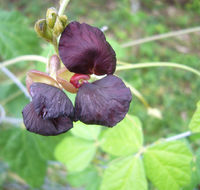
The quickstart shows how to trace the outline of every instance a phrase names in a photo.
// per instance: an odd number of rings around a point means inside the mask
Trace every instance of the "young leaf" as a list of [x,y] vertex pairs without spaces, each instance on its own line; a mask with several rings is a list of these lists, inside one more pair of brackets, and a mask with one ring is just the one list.
[[97,125],[87,125],[81,122],[76,122],[74,128],[70,130],[74,136],[75,136],[88,140],[96,140],[100,133],[101,129],[101,127]]
[[181,141],[175,141],[173,142],[168,142],[159,144],[152,147],[148,149],[147,150],[144,154],[144,160],[145,168],[147,176],[152,183],[160,190],[179,190],[190,182],[191,172],[190,163],[191,165],[192,155],[190,151],[185,143]]
[[38,187],[42,185],[44,181],[44,178],[46,174],[46,162],[41,155],[41,153],[38,147],[37,141],[35,139],[35,135],[25,131],[18,128],[19,129],[13,128],[15,129],[4,130],[6,131],[1,131],[0,136],[0,157],[2,157],[4,161],[8,162],[12,170],[18,174],[20,176],[30,185],[34,187]]
[[90,163],[94,157],[96,152],[96,148],[94,143],[93,141],[89,141],[82,139],[74,137],[66,137],[68,138],[64,138],[57,146],[55,150],[55,156],[57,159],[59,161],[65,164],[69,172],[76,172],[84,170]]
[[0,18],[1,22],[0,27],[0,56],[4,59],[12,58],[23,54],[30,54],[39,53],[40,49],[38,37],[37,36],[33,29],[30,29],[30,28],[25,17],[23,17],[20,13],[15,11],[11,12],[0,10]]
[[200,100],[197,104],[197,108],[195,112],[189,125],[189,127],[191,131],[196,133],[200,132]]
[[116,126],[113,128],[107,130],[104,134],[101,140],[102,140],[101,146],[104,151],[113,155],[118,156],[125,155],[129,155],[134,153],[138,151],[141,147],[143,143],[143,136],[142,132],[141,123],[137,117],[133,116],[126,116],[126,118]]
[[110,163],[103,176],[102,184],[100,189],[103,190],[147,190],[147,181],[145,175],[143,164],[140,157],[138,156],[128,156],[130,157],[126,157],[117,159]]
[[84,186],[85,188],[85,190],[98,190],[99,188],[100,183],[101,179],[95,167],[89,166],[91,167],[89,167],[83,171],[82,172],[70,173],[67,176],[67,180],[72,187],[79,187]]

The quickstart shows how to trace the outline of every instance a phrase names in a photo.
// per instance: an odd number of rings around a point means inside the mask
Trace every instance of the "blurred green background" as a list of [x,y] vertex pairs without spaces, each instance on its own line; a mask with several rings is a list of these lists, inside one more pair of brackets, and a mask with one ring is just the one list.
[[[91,24],[100,28],[104,26],[109,27],[105,33],[107,38],[111,43],[116,51],[119,60],[131,63],[156,62],[174,62],[200,69],[200,33],[198,32],[143,44],[127,48],[121,48],[120,44],[153,35],[198,26],[200,22],[200,0],[91,0],[71,0],[70,4],[65,12],[69,19]],[[199,99],[200,89],[200,79],[192,73],[172,68],[157,67],[134,70],[129,70],[118,72],[119,75],[140,91],[152,107],[158,108],[162,113],[164,119],[158,119],[147,114],[147,111],[143,104],[134,96],[129,113],[138,116],[142,122],[146,144],[150,143],[162,137],[178,134],[187,130],[188,124],[195,109],[196,103]],[[59,7],[58,1],[38,0],[29,1],[25,0],[0,0],[0,61],[4,61],[11,58],[25,54],[35,54],[49,56],[49,46],[33,32],[33,27],[36,20],[45,17],[47,8],[54,6]],[[21,109],[29,102],[15,85],[2,73],[0,73],[0,104],[4,106],[7,115],[13,117],[21,117]],[[46,180],[43,189],[62,189],[66,183],[62,168],[58,165],[54,165],[49,168],[48,172],[49,176]],[[8,175],[5,173],[9,170],[4,162],[2,162],[2,168],[0,164],[0,182],[4,179],[2,189],[29,189],[29,187],[20,182],[15,174]],[[24,81],[26,71],[31,68],[44,69],[42,64],[34,64],[20,63],[9,68],[16,76]],[[8,126],[1,124],[2,129]],[[58,184],[55,188],[52,184]],[[12,26],[7,24],[12,22]],[[198,142],[195,146],[200,145]]]

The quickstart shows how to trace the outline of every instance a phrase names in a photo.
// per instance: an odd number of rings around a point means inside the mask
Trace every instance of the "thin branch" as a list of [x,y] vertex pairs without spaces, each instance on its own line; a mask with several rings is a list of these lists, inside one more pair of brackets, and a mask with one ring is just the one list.
[[192,135],[192,132],[190,131],[188,131],[183,133],[170,137],[165,139],[164,141],[167,142],[178,140]]
[[138,69],[142,68],[155,67],[172,67],[177,68],[191,72],[199,76],[200,76],[200,72],[197,70],[188,66],[175,63],[165,62],[153,62],[148,63],[143,63],[133,64],[135,65],[131,64],[122,66],[118,66],[116,70],[117,71],[119,71],[131,69]]
[[16,76],[10,71],[6,68],[4,67],[3,67],[1,69],[4,73],[5,74],[13,81],[24,94],[30,101],[31,99],[31,98],[26,88]]
[[200,27],[196,27],[192,28],[186,29],[175,31],[173,31],[168,33],[157,35],[153,35],[155,36],[148,37],[141,39],[136,40],[122,44],[121,46],[124,48],[133,46],[145,43],[152,41],[154,41],[167,38],[172,37],[178,36],[186,34],[195,32],[199,32],[200,31]]
[[70,0],[60,0],[60,7],[58,13],[58,15],[62,15],[64,12]]
[[26,55],[24,56],[20,56],[13,59],[8,60],[1,63],[0,64],[0,68],[9,66],[19,62],[26,61],[36,61],[41,62],[46,64],[48,61],[48,59],[42,56],[34,55]]

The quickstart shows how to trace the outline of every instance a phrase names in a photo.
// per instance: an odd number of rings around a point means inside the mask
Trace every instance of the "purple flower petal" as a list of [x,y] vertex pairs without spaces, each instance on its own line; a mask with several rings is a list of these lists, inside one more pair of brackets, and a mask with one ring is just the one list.
[[85,74],[93,74],[100,75],[109,74],[113,74],[115,70],[116,66],[116,56],[114,51],[108,42],[107,42],[103,33],[100,29],[91,26],[85,23],[81,24],[77,22],[71,22],[65,29],[61,36],[59,44],[59,54],[62,61],[69,71],[76,73]]
[[90,83],[83,84],[79,89],[77,95],[75,103],[75,114],[76,120],[79,120],[87,124],[98,124],[107,126],[111,127],[115,125],[124,118],[129,109],[129,106],[132,99],[132,96],[129,88],[127,88],[121,79],[113,75],[108,75],[102,79],[94,82],[92,84]]
[[60,116],[68,116],[71,118],[73,118],[74,114],[74,109],[71,101],[70,100],[63,91],[58,88],[42,83],[33,83],[30,87],[30,93],[33,99],[33,103],[35,111],[38,115],[42,115],[43,119],[56,118]]
[[57,135],[63,133],[67,131],[73,127],[73,123],[72,123],[71,119],[66,116],[63,117],[63,116],[53,119],[47,119],[45,120],[41,117],[43,116],[38,115],[35,111],[33,103],[28,103],[30,104],[26,105],[22,112],[24,123],[27,129],[28,130],[35,133],[46,136],[55,135]]

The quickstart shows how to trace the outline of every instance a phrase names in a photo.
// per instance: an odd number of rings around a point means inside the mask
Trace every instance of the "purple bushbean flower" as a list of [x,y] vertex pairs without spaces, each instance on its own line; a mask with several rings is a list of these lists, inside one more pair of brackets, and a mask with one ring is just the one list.
[[22,112],[23,116],[24,123],[27,129],[28,130],[32,132],[47,136],[50,135],[57,135],[59,134],[67,131],[73,127],[73,123],[72,123],[74,115],[74,109],[72,104],[68,97],[67,97],[63,91],[58,88],[42,83],[33,83],[30,87],[30,93],[32,97],[32,102],[25,106],[25,107]]

